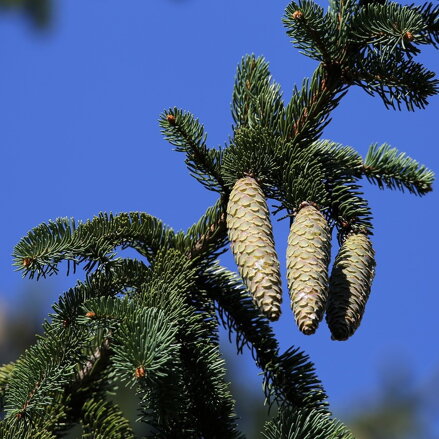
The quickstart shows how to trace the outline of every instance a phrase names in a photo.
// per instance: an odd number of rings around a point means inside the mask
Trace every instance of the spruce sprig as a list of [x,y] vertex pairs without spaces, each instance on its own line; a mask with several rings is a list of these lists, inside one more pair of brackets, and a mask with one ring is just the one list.
[[347,92],[347,88],[340,81],[340,72],[336,64],[333,68],[333,75],[328,75],[326,69],[322,66],[318,67],[311,78],[305,78],[300,89],[295,86],[290,102],[286,105],[283,120],[279,121],[281,134],[286,140],[299,144],[305,147],[313,142],[318,140],[324,129],[330,121],[330,114],[338,105],[340,101]]
[[134,439],[134,435],[128,421],[115,403],[98,398],[94,398],[87,401],[82,408],[81,423],[83,430],[82,439],[118,439],[122,437],[125,439]]
[[436,48],[438,48],[439,42],[439,5],[435,4],[431,2],[428,2],[420,5],[412,4],[408,6],[410,8],[421,14],[426,25],[425,30],[423,34],[423,38],[430,44]]
[[[200,431],[206,438],[216,434],[221,437],[240,437],[236,428],[232,397],[224,379],[225,375],[224,363],[219,353],[218,336],[218,325],[212,307],[205,303],[204,290],[200,290],[196,283],[198,276],[196,266],[177,250],[158,253],[152,268],[152,274],[141,295],[134,296],[135,300],[144,306],[154,306],[166,312],[168,318],[178,326],[176,338],[180,345],[179,357],[181,362],[181,383],[178,389],[185,399],[180,405],[180,409],[174,412],[178,415],[170,419],[162,427],[169,433],[171,426],[174,432]],[[160,392],[154,391],[156,400],[160,400]],[[205,394],[213,396],[206,400]]]
[[154,252],[163,247],[171,246],[175,238],[174,232],[168,228],[158,219],[145,213],[131,212],[117,215],[102,213],[93,219],[86,222],[77,224],[73,219],[61,218],[41,225],[32,230],[17,245],[14,250],[14,263],[23,274],[31,278],[56,274],[58,270],[58,265],[61,261],[66,260],[73,263],[73,269],[79,264],[85,262],[84,270],[90,272],[99,264],[106,264],[115,258],[115,248],[119,246],[123,248],[131,247],[135,249],[142,255],[148,257],[153,257]]
[[219,170],[221,163],[221,150],[209,149],[206,144],[207,138],[202,124],[189,113],[175,108],[166,111],[162,114],[159,121],[164,138],[176,147],[176,151],[186,153],[186,158],[185,162],[192,176],[193,176],[208,189],[219,192],[223,184]]
[[[42,419],[50,414],[46,411],[47,406],[53,404],[56,400],[56,396],[60,394],[65,385],[75,376],[75,365],[84,359],[83,349],[88,345],[88,335],[76,328],[71,328],[61,331],[46,324],[44,336],[21,357],[15,366],[9,379],[5,405],[7,417],[19,419],[29,423],[35,418]],[[60,350],[60,346],[65,347]]]
[[303,0],[298,3],[292,2],[287,6],[283,20],[284,24],[287,29],[287,33],[292,39],[293,45],[299,49],[301,53],[322,63],[331,64],[337,48],[336,38],[338,34],[336,24],[330,17],[330,15],[324,13],[323,8],[310,0]]
[[363,58],[359,59],[352,72],[351,79],[352,83],[359,86],[372,96],[376,95],[380,96],[384,104],[388,108],[401,110],[403,103],[409,111],[413,111],[417,108],[425,108],[428,103],[429,97],[437,94],[439,89],[439,82],[435,77],[435,73],[427,69],[425,66],[410,59],[404,59],[398,54],[390,54],[384,58],[378,53],[371,51]]
[[208,271],[199,280],[209,295],[217,304],[217,308],[222,322],[230,334],[236,331],[236,344],[238,353],[242,352],[244,346],[249,347],[257,364],[262,370],[264,374],[264,387],[267,400],[270,404],[276,403],[290,405],[296,407],[312,407],[324,410],[326,406],[326,395],[315,373],[313,364],[309,362],[309,358],[297,349],[292,348],[281,354],[276,340],[267,320],[256,310],[250,296],[236,275],[217,265]]
[[422,14],[415,9],[392,2],[383,4],[370,4],[361,9],[355,16],[355,18],[352,22],[352,32],[353,40],[362,44],[370,45],[380,52],[382,57],[386,54],[394,53],[397,48],[402,49],[407,55],[414,55],[420,53],[420,49],[415,45],[428,44],[428,40],[425,37],[427,29],[427,24]]
[[425,166],[420,164],[415,160],[387,144],[380,145],[372,144],[369,149],[362,169],[369,181],[376,184],[382,189],[385,187],[392,189],[406,190],[417,195],[424,195],[432,190],[432,184],[434,180],[434,173]]
[[279,412],[274,419],[266,422],[263,434],[264,439],[279,439],[277,438],[289,439],[354,439],[354,437],[348,428],[335,419],[331,418],[329,414],[313,409],[305,409],[293,410],[290,408],[280,408]]
[[268,64],[263,57],[256,57],[253,55],[248,55],[243,58],[238,66],[233,90],[231,110],[235,125],[235,132],[238,128],[257,125],[272,130],[276,130],[279,116],[283,110],[283,105],[282,96],[279,85],[274,82],[271,77]]

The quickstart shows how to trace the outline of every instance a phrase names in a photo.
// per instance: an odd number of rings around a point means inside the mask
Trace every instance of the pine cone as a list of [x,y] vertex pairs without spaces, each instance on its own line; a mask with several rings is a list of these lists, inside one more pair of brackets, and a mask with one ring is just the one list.
[[238,180],[235,184],[231,192],[227,208],[227,222],[228,234],[233,254],[240,273],[256,304],[269,319],[276,320],[280,317],[280,305],[282,298],[279,261],[275,250],[271,224],[267,204],[263,193],[257,182],[252,177],[246,177]]
[[330,281],[330,289],[326,319],[334,340],[347,340],[356,330],[360,324],[370,292],[372,282],[374,275],[374,270],[375,264],[374,253],[371,242],[367,235],[361,233],[349,235],[344,242],[341,247],[334,263]]
[[328,265],[330,260],[331,238],[330,228],[325,218],[317,208],[307,203],[302,203],[302,207],[297,214],[291,226],[288,239],[287,256],[287,276],[292,308],[298,327],[304,334],[309,335],[314,333],[323,317],[326,305],[328,285]]

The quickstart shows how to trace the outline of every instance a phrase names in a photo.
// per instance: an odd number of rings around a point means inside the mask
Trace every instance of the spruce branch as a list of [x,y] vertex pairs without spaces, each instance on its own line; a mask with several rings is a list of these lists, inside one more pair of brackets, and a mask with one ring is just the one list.
[[15,365],[15,363],[11,362],[12,363],[5,364],[0,367],[0,411],[1,413],[4,409],[4,401],[6,389],[13,370]]
[[282,407],[274,419],[267,421],[262,434],[265,439],[276,439],[280,438],[285,439],[354,439],[354,437],[346,427],[338,421],[331,418],[329,414],[315,409],[302,409],[296,410]]
[[77,318],[84,315],[83,310],[83,305],[87,300],[99,297],[114,297],[118,294],[126,294],[129,292],[140,290],[143,283],[149,278],[150,270],[143,262],[129,259],[120,259],[112,261],[105,271],[98,270],[91,274],[82,282],[78,281],[77,285],[65,292],[53,306],[55,313],[51,315],[53,324],[61,327],[67,327],[76,322]]
[[173,245],[175,234],[158,219],[145,213],[131,212],[117,215],[101,213],[95,218],[84,223],[75,224],[73,219],[62,218],[44,223],[30,231],[27,236],[21,239],[14,249],[14,264],[23,272],[23,276],[36,277],[51,275],[58,273],[58,265],[63,259],[72,262],[74,269],[77,264],[86,262],[84,269],[89,272],[97,265],[107,265],[115,256],[114,249],[119,246],[135,248],[142,255],[150,259],[159,248]]
[[430,43],[425,36],[427,32],[427,24],[422,14],[415,9],[392,2],[381,4],[370,4],[360,10],[355,16],[351,25],[353,41],[365,46],[369,45],[373,46],[375,50],[379,51],[383,58],[388,54],[392,54],[397,50],[401,50],[410,56],[421,52],[415,45],[426,44]]
[[412,4],[407,7],[421,14],[425,24],[425,31],[422,36],[427,42],[429,44],[433,45],[436,49],[439,48],[439,5],[436,5],[431,2],[426,2],[425,4],[419,5]]
[[252,299],[242,284],[235,275],[221,267],[215,266],[199,279],[203,287],[218,305],[218,310],[221,320],[225,327],[236,332],[238,352],[241,352],[245,345],[249,346],[258,365],[264,371],[264,386],[268,402],[290,405],[294,407],[312,407],[324,410],[327,404],[325,392],[315,374],[314,368],[308,357],[298,350],[292,348],[280,355],[277,342],[267,320],[262,316],[252,303]]
[[219,169],[221,165],[221,160],[222,154],[221,150],[209,149],[206,144],[207,137],[202,124],[189,113],[175,108],[165,111],[161,116],[159,122],[165,139],[175,146],[175,151],[186,153],[186,158],[185,162],[191,174],[195,178],[208,189],[213,191],[220,192],[224,185]]
[[[6,407],[7,418],[15,418],[25,423],[37,419],[41,419],[48,415],[46,407],[54,402],[56,395],[59,395],[64,387],[74,375],[76,364],[80,363],[83,358],[82,350],[87,346],[87,336],[79,330],[70,328],[60,331],[53,328],[46,324],[45,336],[39,340],[37,344],[28,349],[19,360],[14,368],[8,384],[5,407]],[[65,349],[60,349],[61,345]]]
[[[135,386],[139,377],[135,374],[138,368],[142,368],[142,378],[153,382],[166,376],[172,369],[173,358],[175,358],[179,347],[176,337],[177,328],[168,319],[163,311],[152,308],[144,309],[132,306],[125,310],[123,302],[118,299],[103,299],[86,304],[87,309],[93,309],[96,314],[96,319],[100,319],[103,313],[105,318],[122,319],[113,335],[111,344],[113,353],[112,358],[113,370],[118,373],[122,380],[130,386]],[[116,309],[122,304],[122,310]],[[104,309],[110,307],[110,310]]]
[[187,230],[184,236],[184,242],[182,246],[177,238],[176,247],[183,251],[186,249],[189,259],[194,260],[201,258],[205,258],[209,261],[216,259],[222,247],[226,245],[227,241],[226,220],[226,210],[227,196],[221,196],[215,204],[207,209],[204,215],[193,225]]
[[109,338],[104,338],[99,346],[95,347],[84,359],[83,363],[77,367],[74,379],[65,387],[63,395],[64,403],[67,409],[67,418],[71,425],[80,421],[83,411],[83,407],[87,402],[92,394],[94,397],[105,398],[108,386],[108,380],[110,373],[110,343]]
[[[95,359],[98,365],[104,361],[104,369],[108,363],[108,373],[113,379],[117,376],[127,387],[135,389],[135,393],[139,396],[142,412],[141,420],[161,431],[169,423],[182,418],[181,411],[187,404],[186,392],[182,391],[182,369],[179,357],[180,344],[176,337],[177,326],[167,312],[156,307],[145,307],[138,301],[127,298],[123,299],[103,297],[87,301],[84,305],[82,324],[92,328],[94,332],[103,331],[108,335],[109,349],[105,349],[83,367],[81,372],[87,381],[95,375]],[[75,407],[81,407],[87,400],[75,401]],[[77,382],[82,386],[86,381],[81,380]]]
[[331,218],[336,221],[340,231],[339,240],[343,240],[344,236],[352,230],[361,231],[365,233],[372,233],[373,228],[372,221],[372,214],[368,202],[364,198],[360,186],[354,183],[346,183],[338,185],[332,184],[329,191],[331,195],[330,200]]
[[[97,348],[85,362],[84,364],[77,374],[77,380],[83,387],[86,380],[93,381],[91,377],[92,373],[98,373],[102,372],[103,364],[107,362],[104,359],[108,360],[109,340],[105,339],[101,346]],[[98,371],[96,366],[100,361],[100,366]]]
[[387,108],[400,109],[403,102],[409,111],[414,111],[415,108],[425,108],[428,103],[428,97],[435,95],[439,92],[439,80],[435,79],[435,73],[427,69],[423,65],[412,60],[406,60],[397,55],[389,55],[385,57],[381,57],[379,53],[370,52],[365,59],[359,61],[359,63],[351,73],[351,77],[352,83],[362,87],[366,92],[372,96],[376,94],[380,96]]
[[306,78],[300,90],[295,87],[293,93],[290,103],[286,106],[284,120],[280,122],[282,136],[288,141],[292,141],[305,147],[318,139],[326,125],[330,122],[329,115],[338,105],[340,101],[347,92],[347,86],[343,85],[341,75],[342,73],[338,64],[319,65],[311,79]]
[[277,160],[278,152],[281,148],[282,140],[279,136],[273,134],[273,129],[269,130],[266,126],[255,125],[253,126],[242,126],[236,129],[234,137],[231,142],[230,146],[225,150],[222,171],[226,183],[229,189],[233,188],[237,180],[250,176],[256,178],[259,184],[268,196],[273,192],[272,182],[282,168]]
[[353,175],[356,175],[363,165],[363,160],[359,153],[353,148],[349,146],[345,146],[329,140],[321,139],[312,144],[310,149],[314,149],[314,155],[320,159],[327,180],[331,180],[339,182],[350,181]]
[[424,195],[432,190],[432,184],[434,180],[434,173],[423,165],[420,164],[415,160],[409,157],[404,153],[400,153],[397,149],[385,144],[379,146],[373,143],[370,147],[365,159],[362,171],[369,181],[378,185],[382,190],[385,186],[391,189],[407,190],[412,193],[419,195]]
[[3,439],[14,439],[18,438],[23,439],[57,439],[57,436],[53,433],[47,430],[39,430],[39,428],[25,427],[8,423],[3,422],[0,425],[0,436]]
[[313,202],[321,206],[327,205],[328,194],[325,184],[325,174],[321,159],[315,153],[312,147],[304,149],[297,146],[289,149],[288,154],[284,154],[284,172],[281,174],[277,184],[279,189],[280,199],[284,208],[290,213],[295,212],[303,201]]
[[260,95],[263,89],[270,80],[270,75],[268,62],[262,57],[257,58],[253,55],[248,55],[243,58],[238,66],[234,84],[231,109],[233,118],[236,126],[244,126],[248,123],[250,116],[250,111],[252,102],[256,97]]
[[0,438],[5,439],[59,439],[58,431],[65,426],[63,420],[64,414],[62,405],[58,404],[52,404],[51,406],[47,406],[46,409],[49,414],[42,419],[35,420],[34,424],[24,423],[14,418],[6,419],[0,421]]
[[83,429],[82,439],[134,439],[134,435],[128,421],[123,415],[119,408],[112,402],[107,401],[103,399],[95,398],[87,401],[82,408],[81,418],[81,422]]
[[[382,187],[395,188],[422,195],[431,190],[434,174],[424,166],[387,145],[372,145],[364,161],[352,148],[319,139],[332,113],[351,85],[358,85],[371,94],[378,94],[389,107],[424,108],[429,97],[439,92],[439,83],[431,71],[413,60],[421,44],[437,45],[439,9],[430,3],[422,6],[403,6],[381,0],[331,0],[328,13],[310,0],[304,0],[288,5],[283,22],[295,46],[320,63],[313,76],[294,89],[290,102],[284,107],[280,86],[273,81],[266,60],[251,55],[243,58],[237,72],[232,102],[233,135],[226,150],[208,148],[204,127],[191,114],[175,108],[165,111],[159,119],[163,135],[182,153],[190,173],[208,189],[221,193],[219,199],[188,231],[176,233],[157,219],[144,213],[102,214],[83,224],[65,218],[40,225],[19,242],[14,251],[15,265],[28,277],[57,274],[60,261],[67,260],[74,268],[83,262],[87,278],[65,293],[53,308],[52,323],[44,323],[45,335],[13,365],[0,368],[0,397],[5,397],[7,416],[0,424],[0,437],[52,439],[64,433],[72,423],[83,423],[84,437],[108,438],[134,437],[121,411],[105,397],[118,378],[139,395],[140,419],[153,427],[152,437],[210,437],[239,438],[232,395],[225,379],[225,366],[219,350],[218,323],[235,334],[238,353],[247,345],[261,370],[267,403],[280,406],[279,415],[265,426],[265,438],[280,437],[302,439],[353,439],[346,428],[331,418],[323,388],[307,355],[293,347],[282,353],[269,323],[255,308],[251,296],[236,276],[219,266],[215,260],[227,242],[226,211],[230,189],[239,178],[253,176],[267,197],[273,198],[292,215],[304,200],[317,204],[331,226],[337,225],[340,241],[353,232],[372,233],[371,212],[357,182],[363,176]],[[136,249],[150,264],[116,257],[118,247]]]
[[283,20],[284,25],[287,29],[287,33],[292,39],[293,44],[305,55],[326,64],[331,64],[333,60],[333,53],[335,37],[338,33],[335,24],[328,15],[324,14],[323,8],[310,0],[302,0],[298,3],[292,2],[287,6]]
[[234,131],[241,127],[252,126],[258,126],[275,129],[278,122],[278,119],[283,110],[283,103],[279,85],[273,82],[269,70],[269,66],[263,57],[256,57],[253,55],[248,55],[243,58],[238,66],[234,85],[231,110],[235,124]]
[[[181,363],[182,376],[179,392],[185,399],[185,403],[175,413],[181,415],[173,418],[176,424],[168,422],[159,428],[175,428],[182,432],[187,430],[199,432],[204,437],[240,437],[236,427],[236,420],[233,410],[234,405],[228,386],[225,382],[224,362],[220,355],[218,341],[218,326],[211,301],[205,298],[206,292],[197,285],[199,267],[194,261],[188,260],[185,254],[175,250],[160,251],[151,267],[152,271],[151,279],[144,285],[142,293],[132,297],[145,307],[155,307],[164,311],[169,319],[179,328],[176,337],[180,346],[179,356]],[[185,424],[179,424],[179,419],[186,419]]]

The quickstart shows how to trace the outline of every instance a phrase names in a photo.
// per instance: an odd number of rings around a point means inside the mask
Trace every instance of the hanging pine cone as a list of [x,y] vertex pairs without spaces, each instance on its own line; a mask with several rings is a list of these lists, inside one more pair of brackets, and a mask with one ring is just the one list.
[[328,285],[328,265],[330,260],[331,238],[330,228],[325,218],[317,208],[308,203],[304,202],[292,223],[288,239],[287,256],[287,276],[292,308],[298,327],[304,334],[309,335],[315,332],[323,316],[326,305]]
[[231,192],[227,208],[227,222],[228,234],[233,254],[240,273],[256,304],[269,319],[276,320],[280,317],[280,305],[282,298],[279,261],[275,250],[271,224],[267,204],[263,193],[256,180],[250,177],[238,179]]
[[326,319],[334,340],[347,340],[356,330],[360,324],[370,292],[372,282],[374,275],[374,270],[375,264],[374,253],[371,242],[367,235],[360,233],[349,235],[342,245],[336,258],[331,275],[330,284],[330,289]]

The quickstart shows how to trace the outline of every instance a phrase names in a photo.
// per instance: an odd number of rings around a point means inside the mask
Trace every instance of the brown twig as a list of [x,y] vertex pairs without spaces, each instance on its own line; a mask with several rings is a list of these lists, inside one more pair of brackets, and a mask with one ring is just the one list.
[[87,387],[99,377],[110,362],[110,343],[108,338],[106,338],[101,346],[97,347],[84,364],[76,375],[76,380],[67,387],[64,396],[70,408],[69,415],[69,421],[74,422],[78,420],[82,408],[89,396],[86,391]]
[[226,202],[226,197],[222,196],[222,207],[223,211],[216,221],[210,225],[208,229],[197,241],[192,247],[189,253],[188,257],[192,260],[196,258],[201,254],[205,252],[207,248],[211,245],[211,243],[217,240],[221,240],[225,235],[227,231],[226,222],[226,216],[225,208]]

